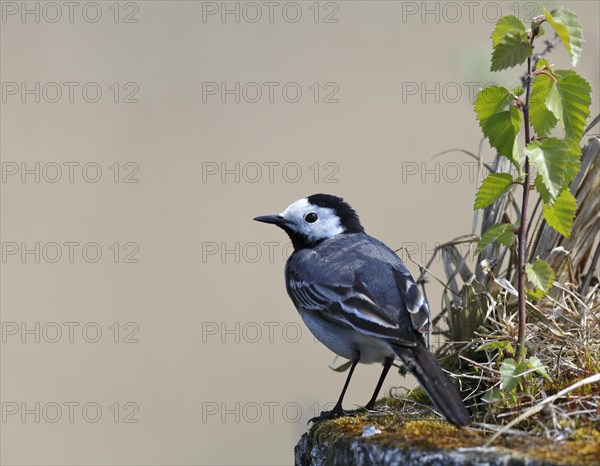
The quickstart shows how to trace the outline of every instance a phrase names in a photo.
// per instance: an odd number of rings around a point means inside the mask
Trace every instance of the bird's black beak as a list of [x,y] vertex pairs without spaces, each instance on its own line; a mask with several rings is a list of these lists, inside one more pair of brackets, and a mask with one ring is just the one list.
[[260,222],[264,223],[273,224],[280,226],[284,224],[284,220],[282,216],[280,215],[269,215],[265,216],[259,216],[254,218],[254,220]]

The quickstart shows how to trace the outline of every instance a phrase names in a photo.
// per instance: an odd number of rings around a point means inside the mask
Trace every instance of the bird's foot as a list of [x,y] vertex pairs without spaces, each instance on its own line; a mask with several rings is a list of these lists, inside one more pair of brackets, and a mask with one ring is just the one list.
[[371,411],[375,410],[375,402],[369,402],[362,408],[367,411]]
[[312,423],[328,420],[334,419],[340,417],[346,416],[348,413],[342,409],[341,405],[336,405],[332,410],[328,411],[322,411],[320,415],[312,418],[307,422],[309,423],[314,422]]
[[385,403],[378,403],[374,401],[371,401],[357,410],[360,412],[375,415],[380,415],[385,413],[389,411],[389,406]]

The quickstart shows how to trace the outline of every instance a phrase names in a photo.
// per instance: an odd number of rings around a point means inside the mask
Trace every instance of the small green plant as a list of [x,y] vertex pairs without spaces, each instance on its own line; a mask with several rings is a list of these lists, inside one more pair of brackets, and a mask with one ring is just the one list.
[[516,390],[524,377],[535,372],[549,380],[550,378],[545,368],[539,358],[535,356],[531,356],[526,360],[519,362],[512,358],[504,358],[506,354],[514,355],[514,350],[509,341],[503,340],[500,341],[496,340],[484,344],[478,347],[476,351],[483,351],[496,349],[498,352],[498,359],[501,363],[500,368],[500,386],[489,391],[483,396],[483,400],[488,402],[498,401],[504,399],[505,394],[509,395],[513,404],[517,403],[517,397]]
[[[527,263],[526,248],[528,224],[528,204],[531,191],[536,191],[541,198],[543,217],[548,224],[561,235],[569,238],[577,208],[576,200],[568,187],[580,170],[580,144],[591,103],[591,88],[588,82],[572,70],[558,70],[545,58],[534,63],[533,52],[536,40],[544,34],[542,24],[547,23],[552,27],[570,54],[572,67],[575,67],[582,53],[583,31],[576,15],[567,9],[558,8],[533,19],[529,30],[517,16],[506,16],[499,20],[491,36],[493,49],[490,70],[499,71],[526,63],[527,71],[524,89],[518,85],[511,89],[492,85],[479,92],[475,100],[474,107],[483,134],[499,155],[507,158],[514,167],[514,173],[491,173],[483,182],[477,193],[474,209],[483,209],[491,205],[518,185],[523,189],[519,220],[514,224],[500,224],[492,226],[482,235],[476,254],[494,242],[510,248],[517,240],[517,261],[518,321],[517,349],[496,347],[500,351],[514,352],[514,358],[504,359],[500,368],[502,387],[507,393],[516,388],[525,374],[535,372],[547,377],[544,367],[536,357],[525,358],[526,298],[537,300],[546,295],[553,286],[554,270],[545,260],[538,258],[532,263]],[[524,138],[523,158],[518,143],[521,132]],[[557,129],[559,121],[563,131]]]

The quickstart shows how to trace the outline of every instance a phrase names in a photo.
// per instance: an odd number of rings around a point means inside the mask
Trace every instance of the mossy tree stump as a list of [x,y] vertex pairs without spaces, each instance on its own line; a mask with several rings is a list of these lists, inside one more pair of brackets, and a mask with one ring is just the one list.
[[318,423],[302,436],[295,449],[295,466],[381,466],[386,465],[409,466],[465,466],[469,465],[504,466],[548,466],[577,465],[581,466],[600,465],[600,437],[593,440],[571,440],[558,442],[531,435],[511,435],[501,438],[488,447],[484,445],[491,435],[478,428],[457,428],[444,421],[434,420],[407,420],[395,411],[379,413],[364,413]]

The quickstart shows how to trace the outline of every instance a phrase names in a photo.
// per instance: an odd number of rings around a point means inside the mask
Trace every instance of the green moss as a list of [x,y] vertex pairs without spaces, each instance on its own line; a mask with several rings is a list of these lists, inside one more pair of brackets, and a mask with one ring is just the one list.
[[590,440],[600,442],[600,432],[597,430],[589,427],[587,428],[580,428],[576,430],[570,435],[569,440]]
[[[332,455],[337,441],[356,439],[385,448],[406,449],[415,447],[424,451],[439,450],[451,450],[459,448],[483,446],[492,434],[474,428],[458,428],[444,421],[432,419],[409,419],[400,410],[403,401],[386,399],[378,404],[379,412],[371,413],[364,411],[357,411],[354,415],[318,423],[312,427],[309,434],[313,441],[322,446],[326,445]],[[502,450],[506,450],[538,460],[558,464],[587,466],[600,464],[600,433],[593,429],[579,429],[570,440],[552,443],[549,449],[549,440],[532,435],[507,436],[496,441],[493,445]],[[365,425],[376,426],[382,434],[362,438],[362,432]]]

